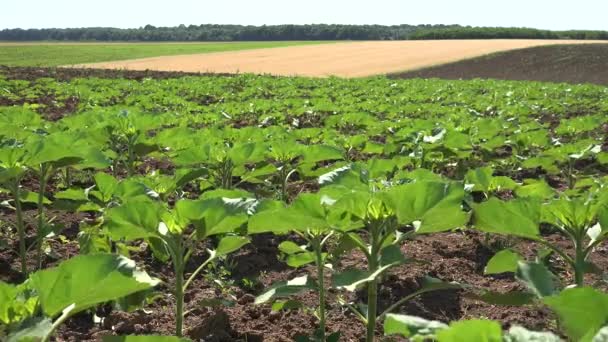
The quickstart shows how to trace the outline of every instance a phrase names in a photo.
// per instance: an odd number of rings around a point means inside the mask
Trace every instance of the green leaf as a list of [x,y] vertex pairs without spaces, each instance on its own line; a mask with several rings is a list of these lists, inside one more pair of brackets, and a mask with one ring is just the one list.
[[186,338],[182,338],[171,336],[149,335],[141,335],[139,336],[133,335],[129,336],[103,336],[102,341],[105,342],[187,342],[192,341]]
[[235,165],[242,165],[248,163],[255,163],[263,160],[266,152],[266,148],[265,144],[259,143],[247,143],[243,144],[235,145],[228,153],[229,157]]
[[525,185],[520,186],[515,189],[515,195],[521,198],[534,197],[542,199],[549,199],[555,197],[556,191],[543,180],[524,180]]
[[84,190],[79,188],[71,188],[66,190],[58,192],[55,195],[55,199],[59,199],[75,201],[88,201],[88,198]]
[[[67,134],[58,133],[45,137],[37,137],[27,145],[29,156],[28,165],[37,170],[41,164],[50,164],[57,168],[64,167],[70,165],[75,165],[83,160],[83,153],[79,148],[78,144],[74,145],[74,136]],[[64,148],[67,146],[71,146],[74,148]]]
[[489,200],[474,207],[474,222],[475,228],[485,232],[518,236],[528,238],[536,238],[539,234],[539,228],[541,207],[539,202],[529,199],[518,199],[506,202],[501,201],[495,198],[490,198]]
[[345,271],[340,273],[334,274],[332,279],[334,287],[339,288],[343,288],[348,291],[353,292],[360,286],[368,282],[372,281],[376,279],[385,271],[389,268],[393,266],[393,264],[389,264],[383,266],[379,268],[373,272],[365,271],[357,269],[349,269]]
[[238,236],[226,236],[221,239],[216,250],[215,249],[216,256],[223,256],[233,252],[239,249],[250,242],[249,238]]
[[284,234],[292,230],[305,231],[309,229],[326,230],[331,227],[327,221],[323,199],[323,196],[316,194],[303,194],[297,197],[290,208],[265,211],[259,213],[250,218],[248,226],[248,230],[250,234],[270,232],[277,234]]
[[489,192],[491,187],[493,171],[491,167],[484,167],[471,170],[468,171],[465,177],[465,182],[468,184],[474,184],[473,191]]
[[545,265],[538,263],[528,263],[523,261],[519,261],[516,276],[520,281],[524,282],[531,291],[540,298],[553,295],[556,291],[554,280],[554,275],[549,271]]
[[300,253],[289,255],[287,258],[287,264],[291,267],[297,268],[305,265],[308,264],[315,262],[316,258],[316,257],[315,253],[311,252],[302,252],[304,253]]
[[95,174],[94,178],[96,186],[100,194],[100,200],[105,203],[110,201],[113,195],[118,187],[118,182],[115,178],[108,174],[102,172],[98,172],[100,173]]
[[598,331],[605,325],[608,320],[608,295],[592,288],[584,287],[586,288],[575,288],[563,290],[559,295],[548,297],[543,299],[544,303],[557,313],[560,320],[561,324],[569,338],[573,341],[580,341],[582,342],[591,341]]
[[402,264],[408,261],[407,257],[401,252],[399,246],[395,245],[390,245],[381,250],[381,256],[380,263],[381,265],[394,264]]
[[440,330],[448,328],[448,325],[438,321],[427,320],[422,318],[408,315],[387,314],[384,323],[384,335],[393,335],[397,334],[406,337],[418,336],[431,338],[433,336]]
[[12,323],[13,309],[14,311],[13,305],[18,293],[18,291],[16,287],[10,284],[0,281],[0,322],[7,324]]
[[276,301],[276,302],[272,304],[272,311],[291,310],[298,309],[303,307],[305,305],[301,302],[296,300],[284,300],[280,301]]
[[449,328],[441,330],[437,333],[437,342],[469,342],[473,341],[478,342],[502,342],[502,330],[500,325],[498,322],[487,320],[476,319],[476,320],[459,321],[450,324]]
[[273,284],[269,290],[258,296],[255,300],[255,304],[262,304],[274,298],[287,297],[300,292],[304,290],[315,290],[318,288],[317,284],[313,280],[309,279],[307,275],[303,275],[305,276],[298,277],[288,281],[284,281]]
[[109,209],[107,212],[104,224],[108,230],[113,239],[122,239],[131,240],[152,237],[162,235],[159,231],[160,217],[162,209],[158,204],[148,201],[131,201],[121,206]]
[[232,233],[247,222],[247,202],[240,199],[231,199],[223,198],[214,198],[202,200],[181,200],[176,203],[175,210],[180,221],[185,220],[194,224],[196,231],[197,238],[202,239],[210,236],[219,234]]
[[563,198],[549,202],[543,206],[543,221],[566,229],[579,232],[589,228],[595,221],[598,207],[588,202],[584,199],[578,198],[572,199]]
[[522,259],[520,255],[513,251],[509,249],[505,249],[495,254],[488,262],[484,270],[484,274],[496,274],[508,272],[516,272],[518,267],[518,262]]
[[315,163],[320,161],[335,160],[343,160],[343,154],[342,150],[332,146],[324,145],[310,145],[303,148],[303,163]]
[[45,314],[50,317],[54,317],[69,306],[74,305],[71,315],[101,303],[118,299],[123,297],[155,286],[159,281],[151,278],[144,272],[137,269],[133,261],[123,257],[109,254],[94,254],[77,256],[62,263],[56,267],[36,272],[30,276],[32,286],[38,293],[41,305]]
[[386,204],[393,209],[397,216],[400,224],[414,224],[417,233],[428,233],[445,231],[463,226],[466,224],[469,218],[468,214],[462,210],[462,203],[464,195],[464,188],[460,185],[454,183],[450,184],[439,182],[423,181],[396,187],[385,193],[383,198]]
[[278,247],[279,250],[284,253],[289,255],[303,252],[307,251],[305,247],[306,246],[300,246],[295,243],[291,241],[285,241],[281,243],[280,243]]

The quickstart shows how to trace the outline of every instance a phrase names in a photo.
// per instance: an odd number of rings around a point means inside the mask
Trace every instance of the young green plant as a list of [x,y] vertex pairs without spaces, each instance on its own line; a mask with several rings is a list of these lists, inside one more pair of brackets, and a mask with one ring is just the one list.
[[[145,239],[149,244],[156,257],[163,261],[171,261],[175,274],[174,294],[176,303],[176,321],[175,334],[181,337],[183,333],[184,305],[184,292],[196,277],[209,263],[238,249],[249,242],[248,238],[232,234],[247,221],[246,209],[242,201],[223,198],[213,198],[203,200],[181,200],[176,203],[174,210],[168,210],[160,203],[147,200],[131,201],[121,206],[108,210],[105,225],[111,237],[116,240],[123,239],[129,241],[140,239]],[[217,235],[222,235],[215,249],[207,249],[208,258],[191,273],[189,277],[185,279],[186,263],[196,250],[199,241],[211,238]],[[192,232],[188,229],[193,226]]]
[[[344,196],[338,199],[334,206],[338,210],[346,213],[351,221],[361,229],[341,235],[344,248],[357,248],[367,257],[367,270],[351,269],[335,275],[333,281],[335,287],[353,291],[366,284],[368,293],[366,316],[359,315],[366,324],[366,340],[370,342],[374,341],[377,320],[384,318],[386,314],[400,306],[409,296],[391,306],[378,316],[378,289],[382,276],[388,269],[414,261],[402,254],[400,247],[403,241],[417,234],[435,233],[462,227],[467,223],[469,216],[462,208],[464,193],[463,184],[428,181],[417,181],[409,184],[393,186],[380,191],[379,185],[367,180],[365,171],[345,167],[321,178],[322,183],[331,185],[321,192],[333,193],[343,191]],[[460,288],[459,284],[445,283],[435,279],[428,279],[414,295],[430,291],[454,288]],[[399,229],[407,226],[411,227],[409,231],[402,233]]]

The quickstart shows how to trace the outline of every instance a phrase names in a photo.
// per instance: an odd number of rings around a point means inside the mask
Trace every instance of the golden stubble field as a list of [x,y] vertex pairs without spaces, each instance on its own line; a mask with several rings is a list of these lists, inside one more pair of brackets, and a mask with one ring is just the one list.
[[431,41],[382,41],[348,42],[321,45],[299,46],[239,51],[157,57],[76,65],[72,67],[103,68],[137,70],[231,73],[254,73],[292,76],[290,75],[321,77],[331,76],[350,77],[360,77],[412,70],[503,51],[545,45],[598,43],[598,41],[554,40],[433,40]]

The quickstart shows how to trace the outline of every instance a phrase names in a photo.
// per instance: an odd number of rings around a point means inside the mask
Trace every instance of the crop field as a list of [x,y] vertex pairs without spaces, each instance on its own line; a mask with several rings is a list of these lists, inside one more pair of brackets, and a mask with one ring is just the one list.
[[329,42],[309,41],[271,41],[267,42],[220,42],[178,43],[171,42],[159,43],[110,43],[62,42],[0,42],[0,65],[19,66],[57,66],[71,64],[88,63],[119,60],[150,57],[209,53],[213,52],[282,47],[300,45],[324,44]]
[[291,76],[295,75],[317,77],[321,76],[360,77],[384,74],[417,69],[508,50],[547,45],[572,44],[588,44],[596,41],[554,40],[496,40],[377,41],[340,43],[306,46],[298,46],[275,49],[258,49],[243,51],[142,58],[138,59],[134,57],[127,60],[77,65],[77,67],[112,69],[196,72],[237,73],[249,73]]
[[67,70],[62,72],[3,68],[0,77],[0,341],[381,341],[605,341],[608,334],[608,297],[605,271],[608,267],[608,90],[604,86],[486,80],[453,81],[433,79],[398,80],[381,77],[354,79],[255,76],[188,76],[145,72]]

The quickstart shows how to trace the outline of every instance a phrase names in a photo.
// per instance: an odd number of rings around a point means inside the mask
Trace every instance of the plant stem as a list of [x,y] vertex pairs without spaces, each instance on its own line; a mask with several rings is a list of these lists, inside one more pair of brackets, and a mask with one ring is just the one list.
[[326,324],[325,309],[325,300],[324,269],[324,263],[322,251],[322,244],[320,236],[316,236],[313,240],[313,246],[315,250],[317,271],[317,277],[319,296],[319,326],[320,338],[321,342],[325,342],[325,328]]
[[[174,260],[175,274],[175,289],[176,311],[176,336],[182,337],[183,333],[184,304],[184,287],[183,283],[184,277],[184,269],[183,260]],[[183,255],[180,250],[179,256]]]
[[183,290],[185,291],[188,287],[190,284],[195,278],[204,268],[208,263],[215,259],[212,255],[209,259],[208,259],[203,263],[192,273],[183,286]]
[[15,180],[15,182],[13,185],[13,195],[15,199],[16,216],[17,222],[16,221],[19,238],[19,252],[21,263],[21,272],[24,278],[27,278],[28,275],[27,266],[25,232],[24,222],[23,221],[22,208],[20,200],[20,195],[19,180]]
[[[377,313],[377,297],[378,283],[377,279],[374,279],[368,283],[368,305],[366,342],[373,342],[375,337],[375,333]],[[370,240],[371,249],[368,267],[369,274],[376,272],[378,267],[379,247],[380,247],[378,230],[382,228],[375,223],[371,225],[371,242]]]
[[46,187],[47,177],[49,167],[43,163],[40,167],[40,177],[39,182],[38,203],[37,201],[38,209],[38,221],[37,232],[36,247],[37,251],[36,256],[36,269],[40,269],[42,266],[42,248],[44,236],[43,237],[44,229],[44,195]]
[[70,188],[72,184],[71,170],[70,167],[66,167],[65,172],[65,182],[66,188]]
[[51,337],[54,333],[59,327],[62,324],[71,316],[72,311],[74,307],[74,304],[71,305],[62,311],[62,315],[54,322],[53,323],[50,329],[43,338],[41,342],[49,342]]
[[582,287],[584,284],[585,266],[586,260],[586,255],[584,251],[582,238],[578,238],[575,244],[575,263],[574,267],[575,275],[575,282],[577,287]]

